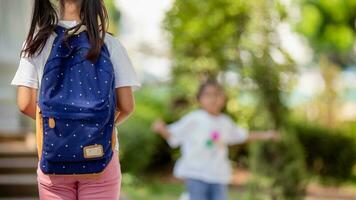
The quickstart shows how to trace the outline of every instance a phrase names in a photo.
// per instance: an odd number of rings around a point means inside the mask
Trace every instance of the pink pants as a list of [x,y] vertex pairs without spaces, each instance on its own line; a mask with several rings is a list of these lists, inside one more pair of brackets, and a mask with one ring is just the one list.
[[39,194],[41,200],[99,200],[103,199],[108,200],[117,200],[119,199],[121,180],[121,171],[118,156],[118,152],[114,151],[113,157],[109,164],[101,175],[98,179],[78,177],[58,176],[53,176],[44,174],[38,166],[37,171],[37,178],[38,182]]

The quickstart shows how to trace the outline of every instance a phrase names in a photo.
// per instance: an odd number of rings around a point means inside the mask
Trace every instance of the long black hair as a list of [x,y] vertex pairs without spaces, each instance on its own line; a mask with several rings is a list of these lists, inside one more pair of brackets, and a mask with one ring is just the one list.
[[[54,31],[59,19],[58,10],[64,11],[64,5],[66,0],[56,0],[58,4],[53,4],[51,0],[34,0],[33,12],[31,25],[24,47],[21,52],[21,56],[25,55],[26,56],[31,57],[42,51],[48,38],[52,33]],[[66,32],[66,37],[70,36],[67,32],[74,29],[75,33],[82,25],[86,26],[87,31],[91,48],[87,55],[87,59],[94,61],[98,58],[101,48],[104,43],[104,39],[108,25],[108,15],[103,0],[69,0],[81,4],[80,16],[81,22],[77,25],[73,27]]]

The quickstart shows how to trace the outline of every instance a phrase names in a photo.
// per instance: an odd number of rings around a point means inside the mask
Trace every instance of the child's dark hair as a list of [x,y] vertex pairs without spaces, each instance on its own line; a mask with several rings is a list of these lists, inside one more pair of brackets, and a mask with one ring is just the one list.
[[[25,48],[21,52],[21,56],[24,54],[30,57],[34,56],[36,52],[40,53],[43,49],[48,38],[54,30],[58,22],[58,18],[57,6],[53,5],[52,0],[34,0],[33,15],[31,25],[25,44]],[[84,24],[86,27],[90,43],[92,47],[87,55],[87,59],[94,61],[97,59],[100,53],[103,43],[108,24],[108,16],[103,0],[71,0],[69,1],[80,3],[81,7],[80,15],[81,21],[78,25],[69,29],[75,32]],[[64,11],[64,5],[66,0],[56,0],[59,4],[61,10]],[[66,34],[68,38],[70,36],[67,31]]]
[[196,96],[197,100],[199,100],[206,87],[211,86],[217,87],[219,90],[223,91],[223,87],[215,80],[208,80],[204,82],[200,84],[200,85],[197,92]]

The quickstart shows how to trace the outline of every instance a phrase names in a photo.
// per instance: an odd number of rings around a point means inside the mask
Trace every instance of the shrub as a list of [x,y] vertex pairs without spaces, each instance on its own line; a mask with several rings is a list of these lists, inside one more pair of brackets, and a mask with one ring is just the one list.
[[250,196],[256,194],[256,188],[268,191],[268,193],[271,199],[300,199],[304,196],[305,190],[305,169],[304,156],[298,140],[290,129],[287,133],[284,133],[282,139],[276,142],[270,141],[262,142],[251,145],[251,153],[250,157],[251,165],[251,169],[260,177],[252,182],[253,187],[250,187]]
[[136,174],[141,172],[149,166],[156,152],[159,151],[157,145],[159,141],[159,137],[151,131],[151,124],[155,119],[164,115],[164,102],[167,102],[167,98],[165,88],[149,87],[145,87],[135,93],[136,99],[136,108],[134,114],[118,128],[120,148],[120,156],[122,171],[129,172]]
[[334,130],[328,129],[324,127],[316,125],[312,125],[305,123],[296,123],[293,125],[295,130],[303,148],[304,153],[306,157],[306,161],[308,169],[313,173],[321,176],[322,177],[329,177],[339,179],[344,179],[349,177],[352,173],[352,169],[356,161],[356,156],[355,139],[341,130]]

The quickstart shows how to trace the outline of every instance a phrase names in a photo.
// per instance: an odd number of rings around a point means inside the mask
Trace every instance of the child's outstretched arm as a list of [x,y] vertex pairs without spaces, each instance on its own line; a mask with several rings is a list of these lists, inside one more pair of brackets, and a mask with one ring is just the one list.
[[247,139],[246,142],[260,141],[269,140],[276,140],[280,139],[280,136],[278,132],[274,130],[269,130],[267,131],[250,131]]
[[227,142],[230,145],[245,143],[256,141],[272,140],[276,140],[280,139],[280,135],[277,131],[273,130],[261,131],[249,131],[246,129],[240,127],[231,120],[230,121],[230,125],[228,125],[230,132]]
[[165,122],[163,120],[159,119],[155,121],[152,125],[152,130],[156,132],[161,135],[164,139],[169,140],[169,139],[171,135],[171,134],[168,129]]
[[167,125],[163,120],[159,119],[155,121],[152,125],[152,130],[162,136],[167,142],[170,147],[175,148],[179,147],[181,145],[187,140],[189,133],[191,133],[192,129],[194,129],[196,121],[194,112],[191,112],[184,116],[180,119],[179,120]]

